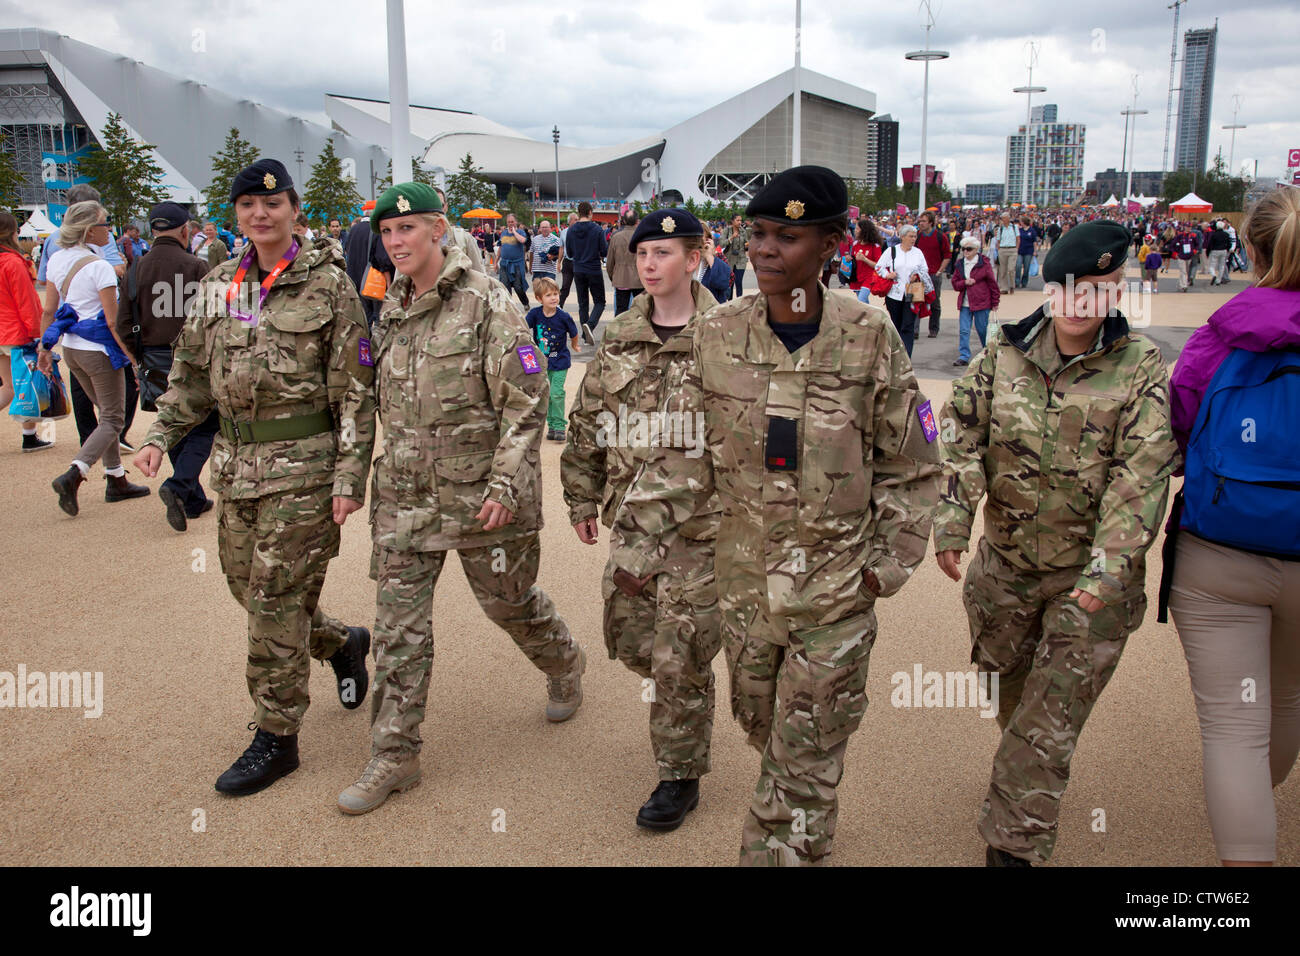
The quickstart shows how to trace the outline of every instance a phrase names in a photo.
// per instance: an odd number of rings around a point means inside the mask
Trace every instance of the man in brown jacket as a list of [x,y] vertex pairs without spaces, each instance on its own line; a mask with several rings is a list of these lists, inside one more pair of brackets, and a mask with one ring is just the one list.
[[[198,289],[199,280],[209,271],[208,261],[188,252],[190,214],[183,206],[167,201],[151,208],[149,218],[155,245],[134,263],[131,270],[119,280],[118,332],[141,364],[141,392],[149,394],[147,378],[158,377],[164,391],[172,360],[171,346],[183,326],[189,301]],[[216,410],[168,451],[174,474],[163,482],[158,495],[166,507],[166,517],[173,530],[186,531],[188,519],[196,518],[213,507],[198,478],[208,458],[219,426]]]
[[611,237],[606,258],[606,270],[615,289],[615,314],[619,315],[628,310],[634,297],[644,291],[641,286],[635,256],[629,249],[629,241],[638,224],[639,220],[635,212],[629,211],[624,215],[622,228]]

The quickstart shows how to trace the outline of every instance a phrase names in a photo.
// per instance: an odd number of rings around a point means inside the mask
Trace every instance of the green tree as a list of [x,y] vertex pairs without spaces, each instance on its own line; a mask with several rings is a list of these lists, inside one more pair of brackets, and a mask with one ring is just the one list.
[[0,207],[11,209],[16,209],[19,202],[19,191],[25,183],[25,178],[16,167],[13,157],[4,147],[5,137],[0,133]]
[[512,184],[504,202],[505,210],[516,215],[517,219],[521,225],[531,228],[533,224],[533,214],[531,206],[526,196],[522,193]]
[[110,113],[98,148],[93,149],[76,164],[79,174],[88,178],[101,195],[101,203],[108,211],[116,228],[123,228],[134,216],[142,216],[151,206],[168,198],[168,192],[162,188],[163,170],[152,158],[153,144],[142,143],[131,136],[121,121],[120,113]]
[[467,153],[461,162],[457,172],[448,177],[446,186],[447,200],[450,211],[449,216],[454,222],[461,212],[480,207],[493,208],[497,205],[496,187],[482,174],[482,168],[474,165],[471,154]]
[[241,137],[238,128],[232,127],[227,134],[222,149],[211,157],[213,176],[212,182],[205,188],[204,195],[208,218],[218,223],[234,221],[233,208],[229,201],[230,188],[237,173],[258,159],[258,152],[252,144]]
[[1250,184],[1245,179],[1228,175],[1222,156],[1218,154],[1208,172],[1196,177],[1194,188],[1192,170],[1180,169],[1166,175],[1162,186],[1163,198],[1168,202],[1174,202],[1193,191],[1204,200],[1211,203],[1215,212],[1242,211],[1244,198]]
[[[418,156],[412,156],[412,182],[433,186],[437,185],[432,172],[423,167]],[[377,192],[381,193],[392,186],[392,162],[390,158],[386,165],[386,174],[377,184]]]
[[353,182],[343,176],[341,161],[335,152],[332,140],[328,140],[313,167],[302,196],[303,203],[309,216],[318,221],[325,222],[332,218],[338,218],[342,222],[350,222],[363,201]]

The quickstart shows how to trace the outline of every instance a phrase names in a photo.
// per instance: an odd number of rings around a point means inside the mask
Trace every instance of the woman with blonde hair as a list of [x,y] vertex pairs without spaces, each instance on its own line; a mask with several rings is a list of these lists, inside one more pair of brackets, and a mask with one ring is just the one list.
[[93,249],[111,241],[106,209],[96,201],[85,201],[73,205],[66,211],[57,239],[58,249],[48,262],[39,367],[48,372],[53,364],[49,349],[62,340],[64,362],[99,412],[97,425],[83,443],[70,468],[52,482],[60,508],[73,517],[79,513],[78,489],[88,476],[91,466],[102,459],[107,479],[105,501],[114,502],[150,495],[149,488],[128,482],[120,460],[119,437],[125,423],[126,382],[124,368],[135,363],[116,329],[117,303],[117,276],[112,266]]
[[1202,734],[1205,798],[1219,858],[1225,866],[1270,866],[1276,855],[1276,816],[1272,792],[1288,775],[1300,752],[1300,477],[1300,279],[1300,189],[1282,188],[1265,195],[1250,212],[1242,234],[1255,268],[1255,283],[1222,306],[1186,343],[1171,379],[1173,432],[1186,457],[1184,485],[1169,521],[1161,596],[1173,613],[1187,661]]
[[420,782],[421,731],[434,653],[432,598],[449,551],[456,550],[472,591],[487,617],[507,632],[529,661],[548,678],[547,720],[558,723],[574,715],[582,700],[580,677],[586,660],[548,595],[535,585],[540,559],[541,500],[540,445],[550,396],[545,361],[532,342],[530,331],[501,284],[475,269],[459,243],[441,244],[450,227],[441,199],[431,186],[409,182],[393,186],[378,198],[370,221],[399,274],[386,294],[367,357],[374,369],[378,415],[383,425],[383,452],[376,461],[371,496],[372,553],[371,576],[376,582],[375,657],[371,759],[357,780],[338,795],[340,811],[354,816],[375,810],[391,795]]

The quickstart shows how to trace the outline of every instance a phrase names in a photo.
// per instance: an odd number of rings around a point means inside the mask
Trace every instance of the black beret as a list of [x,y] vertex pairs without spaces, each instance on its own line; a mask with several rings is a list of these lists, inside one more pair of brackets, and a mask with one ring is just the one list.
[[237,173],[231,185],[230,199],[232,203],[242,195],[268,196],[287,191],[294,185],[285,166],[275,159],[260,159]]
[[844,180],[831,169],[820,166],[805,165],[784,170],[775,176],[755,195],[746,208],[746,216],[799,226],[829,222],[848,214],[848,195]]
[[1125,264],[1133,236],[1129,229],[1114,220],[1094,220],[1075,226],[1063,234],[1052,246],[1044,260],[1041,270],[1044,282],[1065,283],[1070,275],[1076,281],[1085,277],[1105,275],[1113,272]]
[[628,249],[634,253],[640,241],[681,237],[701,237],[705,234],[702,225],[694,215],[682,208],[671,208],[656,211],[646,216],[635,229],[629,241]]
[[167,201],[154,205],[149,211],[148,220],[152,230],[169,230],[177,228],[190,221],[192,214],[183,206],[174,202]]
[[393,185],[379,197],[371,214],[371,227],[378,232],[379,223],[385,219],[422,213],[435,213],[443,211],[443,205],[435,189],[431,186],[414,182]]

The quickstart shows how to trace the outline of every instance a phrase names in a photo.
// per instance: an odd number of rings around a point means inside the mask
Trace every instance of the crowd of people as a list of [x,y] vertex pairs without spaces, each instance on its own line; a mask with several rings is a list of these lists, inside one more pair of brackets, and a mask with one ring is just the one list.
[[[256,793],[296,770],[310,659],[331,662],[344,708],[370,701],[371,760],[337,799],[343,813],[366,814],[420,781],[421,733],[433,656],[432,600],[448,551],[456,551],[480,607],[546,678],[545,718],[565,722],[581,708],[587,654],[538,580],[543,436],[563,444],[559,476],[574,533],[587,546],[609,535],[601,634],[608,656],[654,684],[648,731],[658,782],[635,819],[646,830],[672,831],[698,806],[715,716],[713,658],[724,652],[732,713],[760,757],[757,785],[740,834],[742,864],[815,864],[831,853],[847,742],[863,722],[877,601],[899,593],[932,546],[941,571],[961,583],[977,669],[995,675],[1000,738],[978,824],[989,866],[1025,866],[1050,860],[1076,740],[1146,610],[1145,559],[1165,520],[1172,477],[1185,476],[1165,529],[1161,614],[1171,609],[1187,657],[1204,746],[1206,803],[1224,865],[1267,865],[1277,853],[1273,794],[1300,754],[1300,528],[1295,520],[1300,351],[1300,191],[1279,189],[1258,202],[1241,229],[1078,215],[848,218],[848,190],[833,170],[805,165],[776,174],[730,223],[704,223],[680,207],[625,215],[612,231],[582,202],[564,226],[456,228],[441,190],[414,182],[392,186],[357,220],[312,230],[285,165],[262,158],[232,182],[233,232],[168,201],[149,210],[150,247],[134,228],[115,242],[97,193],[81,185],[41,262],[42,304],[9,216],[0,215],[0,346],[36,350],[40,371],[69,370],[81,444],[69,468],[51,482],[60,509],[77,516],[80,487],[102,462],[110,503],[150,494],[126,478],[121,452],[149,479],[170,455],[173,472],[158,492],[176,531],[214,507],[198,476],[210,456],[221,568],[248,621],[247,681],[255,737],[215,784],[232,797]],[[1190,338],[1171,376],[1157,345],[1131,332],[1117,305],[1129,258],[1158,274],[1166,250],[1191,288],[1199,255],[1220,283],[1240,250],[1252,281]],[[374,628],[332,619],[318,601],[342,528],[370,495]],[[937,336],[944,279],[958,292],[960,376],[941,412],[923,395],[910,359],[922,327]],[[989,315],[1036,276],[1055,290],[988,336]],[[159,413],[137,450],[124,440],[138,399]],[[564,382],[584,339],[593,350],[570,408]],[[614,315],[598,338],[607,277],[615,292]],[[23,451],[49,449],[25,420]],[[571,287],[578,297],[577,321],[563,309]],[[983,502],[984,536],[970,541]]]

